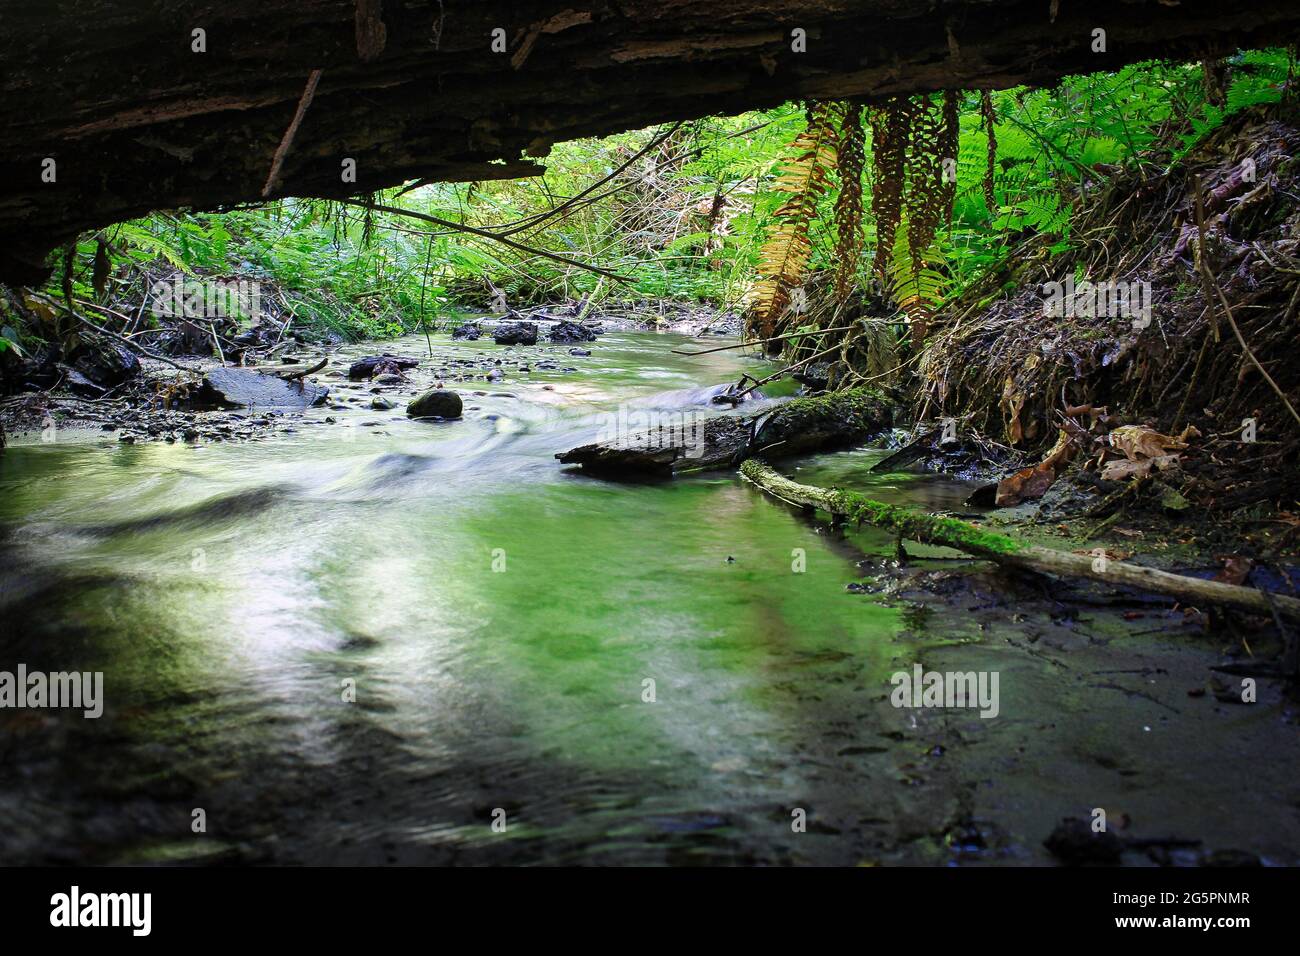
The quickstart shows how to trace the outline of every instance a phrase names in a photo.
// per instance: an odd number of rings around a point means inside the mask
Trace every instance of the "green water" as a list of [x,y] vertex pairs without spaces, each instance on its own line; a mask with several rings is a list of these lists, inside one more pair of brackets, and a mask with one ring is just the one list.
[[[734,380],[753,363],[732,351],[694,358],[670,354],[682,336],[620,332],[598,341],[576,372],[513,373],[494,385],[458,384],[468,406],[462,422],[411,423],[400,412],[310,410],[296,432],[246,444],[124,444],[93,435],[14,445],[0,459],[0,668],[104,671],[105,716],[90,721],[65,711],[3,711],[0,856],[7,862],[203,859],[290,862],[856,862],[853,839],[791,837],[791,807],[843,820],[866,815],[877,780],[863,754],[881,741],[866,704],[883,697],[899,654],[900,611],[844,590],[863,551],[889,544],[867,533],[844,539],[725,474],[653,484],[614,484],[562,469],[553,454],[589,440],[618,408],[711,412],[708,387]],[[865,476],[879,452],[821,455],[797,472],[807,480],[854,481],[887,500],[953,507],[963,489],[917,478]],[[495,346],[439,341],[440,354],[478,354]],[[206,833],[191,830],[197,807],[206,814]],[[423,338],[392,349],[420,355]]]

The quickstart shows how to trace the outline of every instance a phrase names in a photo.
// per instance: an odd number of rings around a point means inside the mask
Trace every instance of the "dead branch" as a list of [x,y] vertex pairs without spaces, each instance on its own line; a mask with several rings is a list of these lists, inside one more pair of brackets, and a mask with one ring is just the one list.
[[863,522],[888,530],[902,538],[950,548],[1005,566],[1066,577],[1079,577],[1145,592],[1163,594],[1194,605],[1209,604],[1233,607],[1266,617],[1275,613],[1294,621],[1300,621],[1300,600],[1216,581],[1201,580],[1128,563],[1068,553],[1033,545],[953,519],[943,518],[879,502],[858,493],[801,484],[786,478],[753,458],[741,464],[741,474],[764,491],[787,502],[824,511],[854,521]]

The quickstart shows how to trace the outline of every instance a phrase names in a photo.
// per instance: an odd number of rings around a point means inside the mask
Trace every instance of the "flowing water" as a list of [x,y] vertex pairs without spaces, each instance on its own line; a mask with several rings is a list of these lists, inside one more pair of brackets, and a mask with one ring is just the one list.
[[[245,444],[123,444],[95,435],[14,445],[0,459],[0,669],[103,671],[105,708],[98,720],[59,710],[0,710],[0,857],[7,862],[218,860],[297,862],[859,862],[856,821],[870,821],[880,781],[870,758],[888,745],[873,717],[899,653],[900,611],[846,590],[864,545],[888,550],[884,537],[835,535],[727,474],[636,485],[606,482],[561,468],[553,454],[594,438],[620,410],[710,414],[712,388],[756,367],[734,351],[689,358],[668,351],[692,340],[669,334],[608,333],[574,373],[534,371],[466,395],[464,420],[415,423],[394,412],[311,410],[293,433]],[[934,479],[864,474],[880,453],[852,452],[811,459],[798,474],[826,482],[851,474],[885,500],[952,508],[966,489]],[[796,808],[808,813],[809,834],[791,831]],[[494,345],[457,344],[460,355],[493,350]],[[387,348],[419,355],[419,338]]]

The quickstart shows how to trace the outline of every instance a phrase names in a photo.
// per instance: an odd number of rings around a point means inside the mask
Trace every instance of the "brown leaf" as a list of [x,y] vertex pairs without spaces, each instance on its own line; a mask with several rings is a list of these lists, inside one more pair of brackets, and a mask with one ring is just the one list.
[[1110,434],[1110,444],[1121,451],[1131,460],[1151,459],[1165,456],[1168,450],[1182,450],[1188,447],[1186,442],[1162,434],[1144,426],[1134,425],[1117,427]]
[[1023,469],[999,481],[994,504],[998,507],[1013,506],[1023,501],[1040,498],[1051,486],[1077,450],[1076,441],[1063,429],[1059,434],[1057,444],[1042,462],[1037,465]]
[[1176,455],[1163,455],[1158,457],[1140,461],[1125,459],[1119,459],[1108,462],[1101,471],[1100,476],[1103,480],[1112,481],[1122,481],[1137,477],[1146,477],[1154,471],[1164,471],[1176,466],[1180,456]]

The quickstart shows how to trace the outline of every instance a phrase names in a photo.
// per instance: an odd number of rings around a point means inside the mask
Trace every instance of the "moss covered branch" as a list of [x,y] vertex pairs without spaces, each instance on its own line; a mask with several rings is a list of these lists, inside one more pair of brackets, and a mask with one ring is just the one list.
[[1198,579],[1128,563],[1069,553],[1024,543],[955,519],[943,518],[879,502],[857,492],[806,485],[788,479],[761,462],[751,459],[741,464],[741,474],[764,491],[790,503],[819,509],[859,524],[868,524],[925,544],[947,547],[1006,566],[1068,577],[1078,577],[1152,593],[1163,594],[1194,605],[1221,605],[1267,616],[1275,611],[1283,617],[1300,622],[1300,600],[1221,582]]

